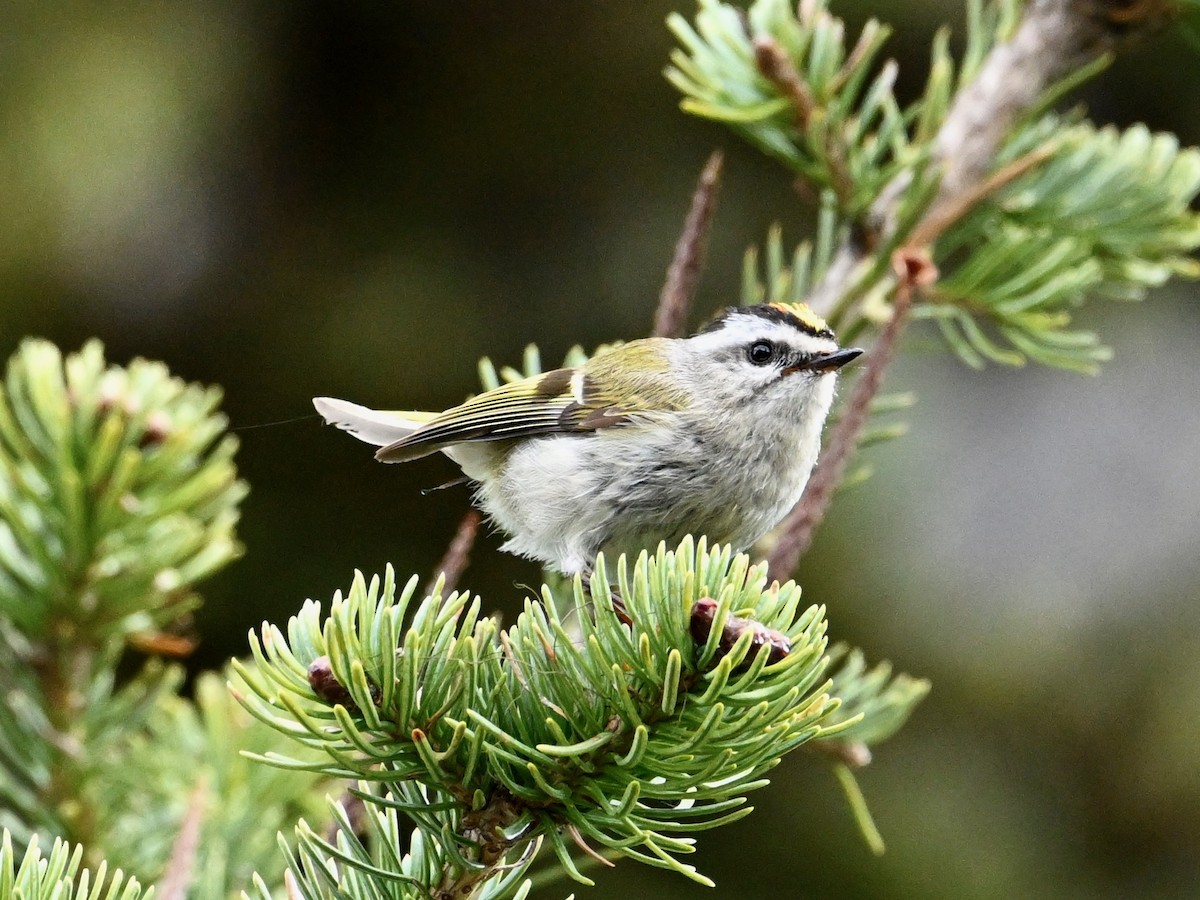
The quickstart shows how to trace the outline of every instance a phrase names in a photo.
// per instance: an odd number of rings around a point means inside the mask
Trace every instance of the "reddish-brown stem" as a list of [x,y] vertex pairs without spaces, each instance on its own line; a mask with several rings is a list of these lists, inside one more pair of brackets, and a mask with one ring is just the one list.
[[963,192],[947,199],[945,203],[930,210],[910,235],[908,242],[912,247],[923,247],[932,245],[947,229],[962,218],[984,199],[993,195],[1010,183],[1047,160],[1057,151],[1059,142],[1051,141],[1003,167]]
[[822,521],[835,491],[856,448],[862,429],[868,418],[871,401],[878,392],[900,336],[907,322],[913,291],[929,284],[936,276],[936,271],[923,253],[901,250],[894,258],[900,281],[890,319],[870,353],[841,416],[831,432],[828,443],[797,505],[785,519],[778,537],[768,556],[768,578],[780,581],[787,580],[811,544],[816,530]]
[[[777,85],[790,99],[795,115],[797,129],[803,134],[818,107],[818,103],[808,85],[796,69],[786,51],[772,38],[761,35],[754,40],[755,63],[763,76]],[[828,167],[832,189],[843,207],[848,204],[853,190],[853,180],[846,164],[846,153],[835,132],[831,130],[826,133],[823,149]]]
[[431,583],[426,587],[429,592],[440,575],[444,578],[442,590],[445,594],[455,590],[462,574],[469,564],[471,552],[481,520],[479,512],[472,508],[465,513],[442,559],[435,570]]
[[708,237],[719,191],[723,160],[722,151],[714,151],[710,156],[699,178],[683,228],[659,299],[652,334],[659,337],[680,337],[685,330],[687,317],[703,267]]

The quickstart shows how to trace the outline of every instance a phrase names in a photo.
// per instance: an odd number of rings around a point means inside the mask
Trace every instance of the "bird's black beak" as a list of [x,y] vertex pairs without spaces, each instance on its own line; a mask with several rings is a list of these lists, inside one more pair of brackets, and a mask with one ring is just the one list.
[[823,374],[838,370],[861,355],[864,351],[860,348],[843,348],[828,353],[816,355],[807,361],[805,365],[796,368]]

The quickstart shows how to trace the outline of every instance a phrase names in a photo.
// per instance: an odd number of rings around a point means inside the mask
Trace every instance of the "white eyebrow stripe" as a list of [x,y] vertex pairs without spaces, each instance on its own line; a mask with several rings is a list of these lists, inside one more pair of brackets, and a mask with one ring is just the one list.
[[802,352],[828,352],[837,348],[836,342],[828,338],[810,335],[784,323],[773,322],[749,315],[736,315],[731,317],[717,329],[700,333],[688,339],[693,346],[715,349],[746,344],[759,339],[771,340],[791,350]]
[[570,387],[572,395],[575,401],[581,405],[584,403],[584,379],[585,375],[584,370],[581,368],[575,372],[570,381]]

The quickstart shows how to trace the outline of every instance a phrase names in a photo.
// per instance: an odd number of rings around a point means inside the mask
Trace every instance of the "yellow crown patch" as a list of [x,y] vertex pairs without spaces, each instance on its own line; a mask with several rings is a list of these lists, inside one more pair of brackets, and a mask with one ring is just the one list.
[[801,303],[792,304],[784,303],[770,303],[769,306],[796,319],[804,328],[814,334],[830,334],[831,330],[825,320],[816,314],[807,304]]

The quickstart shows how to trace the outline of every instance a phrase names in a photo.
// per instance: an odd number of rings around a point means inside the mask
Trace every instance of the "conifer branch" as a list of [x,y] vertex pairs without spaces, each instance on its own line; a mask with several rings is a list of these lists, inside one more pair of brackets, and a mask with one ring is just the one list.
[[977,185],[994,166],[998,153],[1017,122],[1040,103],[1048,90],[1071,74],[1141,38],[1164,23],[1174,5],[1167,0],[1031,0],[1026,5],[1019,25],[1011,38],[995,46],[973,79],[957,95],[934,141],[934,157],[942,170],[940,190],[932,212]]
[[947,197],[945,201],[932,206],[908,237],[908,246],[916,248],[924,248],[934,243],[947,230],[962,219],[983,200],[994,195],[1006,186],[1048,160],[1058,152],[1060,148],[1057,142],[1051,141],[999,169],[955,196]]
[[718,150],[711,154],[699,178],[681,234],[678,240],[656,311],[652,334],[661,337],[680,337],[684,332],[689,312],[703,267],[708,237],[719,191],[724,155]]
[[0,669],[10,694],[0,713],[0,731],[10,745],[28,747],[34,734],[46,743],[31,760],[5,757],[0,763],[0,798],[29,816],[27,825],[91,844],[99,836],[97,821],[105,812],[94,802],[90,784],[102,767],[95,760],[114,742],[142,725],[170,682],[161,667],[152,667],[120,690],[113,687],[115,667],[126,645],[156,631],[170,629],[199,602],[193,585],[240,554],[234,531],[244,490],[231,460],[237,442],[222,433],[226,422],[216,411],[220,393],[172,378],[163,365],[136,359],[128,368],[107,366],[97,341],[65,359],[52,344],[27,340],[9,363],[0,394]]
[[431,591],[438,578],[442,579],[443,590],[453,591],[470,561],[470,553],[473,547],[481,520],[479,512],[472,507],[464,514],[450,543],[442,559],[436,567],[432,581],[428,584],[426,590]]
[[[839,667],[831,683],[848,698],[844,710],[827,682],[823,609],[802,609],[795,584],[768,584],[765,568],[688,539],[679,548],[608,569],[600,556],[589,590],[575,584],[574,608],[590,603],[592,616],[578,617],[579,635],[572,641],[548,587],[506,631],[479,615],[480,601],[466,594],[415,595],[415,578],[399,590],[390,569],[381,580],[357,577],[348,595],[335,597],[327,616],[311,601],[284,631],[267,626],[252,642],[257,670],[242,673],[250,691],[237,696],[248,712],[324,757],[317,761],[273,754],[260,758],[274,765],[360,779],[371,834],[392,835],[400,809],[414,820],[413,851],[388,863],[398,878],[419,878],[437,898],[464,890],[491,892],[498,879],[519,878],[543,841],[549,843],[571,877],[588,882],[571,859],[583,839],[586,855],[616,853],[679,872],[706,884],[708,880],[677,857],[690,851],[688,835],[744,816],[742,793],[766,784],[761,777],[782,754],[809,742],[852,736],[870,720],[871,740],[884,738],[902,723],[928,687],[880,669],[866,671],[857,657]],[[381,864],[338,812],[339,830],[332,842],[302,826],[291,875],[316,890],[314,868],[325,872],[336,858],[336,882],[344,888]],[[695,631],[694,612],[702,606],[709,626]],[[325,673],[318,687],[309,680],[318,661]],[[621,597],[619,609],[608,589],[610,580]]]
[[823,452],[799,502],[784,520],[768,556],[769,576],[780,581],[789,577],[808,548],[844,475],[870,413],[871,404],[882,385],[884,375],[893,358],[900,337],[907,323],[914,293],[936,280],[936,269],[924,252],[897,253],[895,261],[899,282],[889,321],[870,352],[839,419],[832,430]]
[[[222,679],[210,672],[194,681],[194,699],[182,699],[183,670],[152,657],[141,671],[117,681],[116,668],[127,645],[146,653],[187,651],[191,642],[172,638],[197,602],[197,583],[241,553],[234,532],[245,487],[238,479],[232,456],[236,447],[217,408],[220,392],[172,377],[164,365],[139,359],[124,367],[108,365],[97,341],[66,357],[45,341],[29,340],[10,359],[0,390],[0,677],[6,701],[0,709],[0,803],[17,844],[29,847],[26,860],[41,859],[35,839],[50,833],[79,842],[88,859],[106,859],[147,884],[161,879],[167,894],[210,900],[227,897],[255,867],[267,870],[275,853],[271,832],[305,812],[324,820],[315,804],[315,777],[255,767],[238,754],[243,745],[267,753],[283,739],[256,723],[231,701]],[[134,898],[141,891],[127,881],[111,897]],[[39,897],[56,883],[27,887],[22,896]],[[57,860],[68,851],[56,846],[49,858]]]
[[[881,29],[866,28],[854,52],[844,49],[842,24],[828,13],[824,0],[807,0],[796,13],[777,0],[754,0],[744,17],[718,0],[702,0],[695,30],[675,19],[671,24],[688,53],[676,52],[669,76],[684,93],[685,110],[726,122],[826,192],[816,248],[802,243],[789,270],[783,263],[774,232],[769,240],[766,278],[759,283],[756,258],[748,253],[745,297],[803,296],[849,342],[869,329],[883,329],[800,502],[784,524],[771,554],[773,575],[788,573],[807,547],[861,437],[900,331],[911,314],[934,319],[957,354],[974,365],[986,358],[1016,365],[1028,359],[1089,372],[1108,353],[1091,333],[1068,331],[1069,309],[1094,290],[1132,297],[1170,273],[1200,273],[1188,255],[1200,242],[1200,219],[1187,206],[1200,188],[1197,151],[1181,151],[1166,137],[1148,140],[1136,127],[1115,141],[1082,125],[1071,131],[1053,116],[1029,121],[1055,94],[1095,73],[1112,53],[1162,24],[1173,4],[1165,0],[1130,3],[1114,0],[1003,0],[971,4],[966,50],[956,72],[944,32],[937,37],[926,93],[902,114],[890,94],[895,68],[885,64],[869,90],[861,92]],[[922,304],[913,303],[911,273],[891,273],[887,262],[925,250],[932,256],[921,268]],[[947,262],[944,285],[931,286],[935,258]],[[1121,184],[1115,200],[1099,186]]]
[[[1162,25],[1174,5],[1168,0],[1147,0],[1133,4],[1116,0],[1031,0],[1024,6],[1019,24],[1009,38],[996,44],[951,104],[932,142],[932,160],[940,181],[928,214],[931,221],[942,218],[947,208],[960,209],[994,165],[1001,149],[1020,119],[1038,107],[1055,84]],[[866,235],[855,232],[840,245],[824,277],[815,286],[809,302],[818,313],[830,314],[851,285],[855,273],[873,248],[897,230],[899,200],[912,182],[911,172],[901,172],[878,195],[865,219]]]
[[[760,35],[752,39],[756,63],[761,73],[780,88],[790,100],[795,113],[797,129],[804,133],[809,129],[814,115],[823,114],[812,91],[799,74],[783,48],[770,36]],[[846,148],[840,145],[835,130],[825,128],[823,150],[828,167],[830,186],[841,208],[848,208],[853,202],[853,180],[846,163]],[[861,57],[851,54],[843,68],[843,73],[852,72],[855,65],[861,65]],[[860,43],[857,49],[865,53],[866,43]]]
[[14,844],[12,835],[6,827],[0,834],[0,888],[3,896],[28,900],[61,900],[65,898],[95,898],[99,900],[140,900],[153,894],[152,889],[144,889],[138,880],[117,869],[110,874],[108,864],[102,861],[93,871],[83,867],[83,847],[55,838],[48,854],[43,854],[38,836],[31,838],[20,858]]

